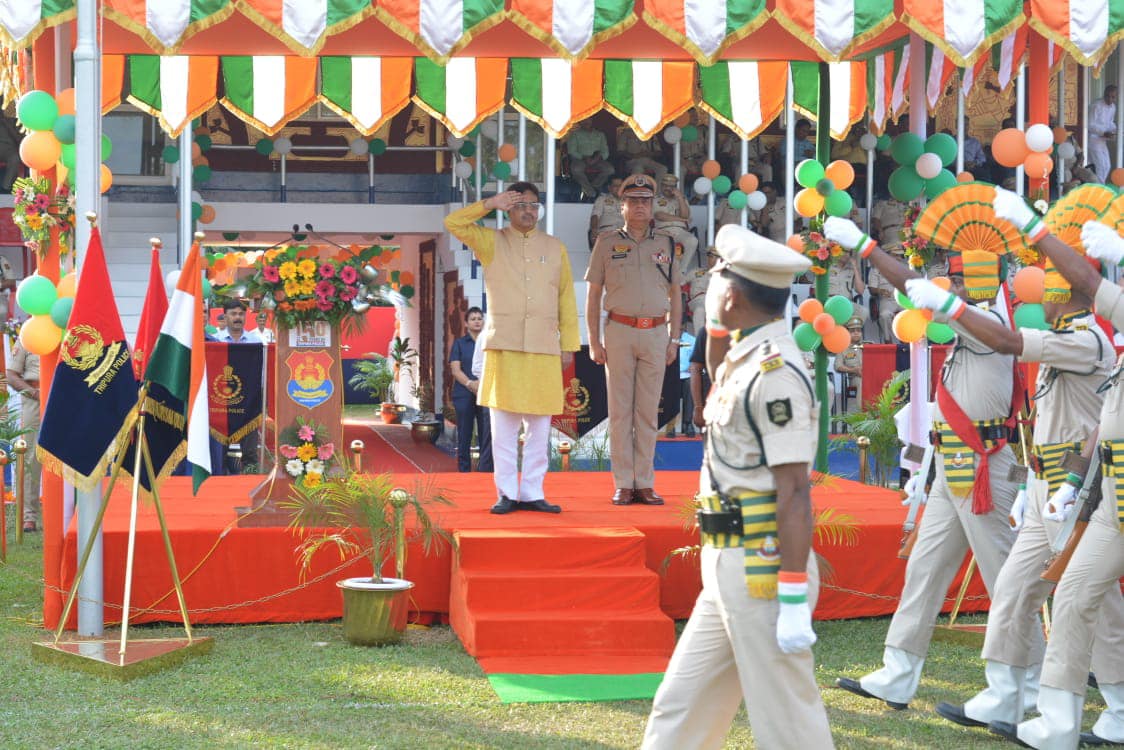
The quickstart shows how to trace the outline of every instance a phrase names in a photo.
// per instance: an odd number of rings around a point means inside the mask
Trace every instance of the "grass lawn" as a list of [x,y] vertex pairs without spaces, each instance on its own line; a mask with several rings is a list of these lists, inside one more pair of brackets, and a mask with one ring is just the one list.
[[[479,668],[447,626],[410,630],[403,645],[378,649],[352,647],[343,640],[339,622],[197,627],[197,634],[215,639],[214,651],[174,668],[124,684],[32,662],[30,642],[49,639],[41,627],[41,536],[29,534],[21,547],[9,546],[8,564],[0,567],[0,748],[547,748],[633,748],[638,745],[649,708],[647,701],[502,705]],[[818,623],[817,671],[838,748],[991,748],[1014,747],[979,730],[960,729],[933,714],[938,700],[964,701],[982,684],[982,664],[971,647],[934,643],[918,695],[907,712],[899,712],[828,686],[839,676],[859,676],[879,664],[887,619]],[[727,748],[754,748],[743,709],[728,739]],[[183,628],[168,626],[131,627],[131,637],[180,637]],[[1103,704],[1092,690],[1085,725],[1090,727]]]

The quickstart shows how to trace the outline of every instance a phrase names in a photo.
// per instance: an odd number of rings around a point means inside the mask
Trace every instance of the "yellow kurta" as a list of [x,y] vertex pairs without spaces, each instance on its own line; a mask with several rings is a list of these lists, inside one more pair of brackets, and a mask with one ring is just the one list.
[[[562,413],[564,392],[560,359],[557,355],[505,349],[490,349],[485,343],[484,370],[477,398],[480,405],[516,413],[545,415]],[[480,202],[451,213],[445,220],[446,228],[472,250],[485,269],[485,281],[487,286],[488,267],[494,259],[496,251],[495,230],[482,227],[475,223],[489,211]],[[563,246],[558,287],[558,327],[561,351],[576,351],[581,347],[572,272],[567,254]],[[489,288],[489,297],[499,294],[535,294],[535,289],[513,289],[493,290]],[[527,235],[532,236],[537,229]]]

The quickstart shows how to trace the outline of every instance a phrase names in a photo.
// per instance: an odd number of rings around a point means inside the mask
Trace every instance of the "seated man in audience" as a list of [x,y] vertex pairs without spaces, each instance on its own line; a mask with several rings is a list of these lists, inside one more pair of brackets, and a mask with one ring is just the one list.
[[583,198],[592,201],[606,185],[615,170],[609,160],[609,149],[605,134],[594,128],[587,121],[577,128],[571,131],[565,140],[567,154],[570,159],[570,167],[571,176],[581,189]]
[[678,180],[674,174],[667,173],[660,182],[660,191],[653,203],[654,226],[657,233],[666,235],[682,249],[676,256],[680,259],[682,269],[688,269],[697,266],[695,256],[698,245],[698,239],[689,229],[690,209],[686,198],[678,188]]
[[629,125],[623,125],[617,129],[616,140],[616,147],[614,155],[620,159],[629,174],[644,173],[654,176],[658,182],[668,172],[668,168],[661,162],[662,152],[659,144],[654,137],[647,140],[641,140]]
[[[788,237],[785,218],[785,198],[779,196],[775,183],[765,182],[759,188],[766,197],[766,207],[750,213],[750,225],[755,232],[778,242],[784,243]],[[800,230],[798,217],[794,217],[794,231]]]
[[599,195],[595,201],[591,212],[589,228],[589,243],[591,249],[600,234],[624,227],[619,191],[622,183],[622,177],[614,176],[610,181],[607,191]]

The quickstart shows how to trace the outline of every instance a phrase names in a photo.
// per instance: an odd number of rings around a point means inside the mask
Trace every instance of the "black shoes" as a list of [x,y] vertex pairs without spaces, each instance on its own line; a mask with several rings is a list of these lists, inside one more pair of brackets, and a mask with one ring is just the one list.
[[1080,742],[1081,746],[1101,747],[1124,747],[1124,742],[1115,741],[1100,737],[1091,732],[1082,732],[1080,736]]
[[519,510],[535,511],[556,514],[561,512],[561,507],[550,503],[543,499],[527,502],[517,502],[505,496],[501,496],[501,498],[491,507],[490,512],[493,514],[501,515],[510,513]]
[[501,496],[499,500],[491,507],[490,512],[493,514],[497,514],[501,515],[510,513],[518,509],[518,503],[505,496]]
[[1017,733],[1018,725],[1009,722],[993,721],[988,725],[991,732],[1004,738],[1022,747],[1033,747],[1018,738]]
[[970,727],[988,727],[988,723],[973,719],[965,714],[962,705],[956,705],[945,702],[940,702],[935,709],[936,713],[945,718],[959,725]]
[[836,682],[837,687],[848,691],[860,696],[884,701],[890,707],[895,710],[904,710],[908,708],[908,704],[886,700],[872,694],[865,690],[861,685],[859,681],[849,678],[838,678]]

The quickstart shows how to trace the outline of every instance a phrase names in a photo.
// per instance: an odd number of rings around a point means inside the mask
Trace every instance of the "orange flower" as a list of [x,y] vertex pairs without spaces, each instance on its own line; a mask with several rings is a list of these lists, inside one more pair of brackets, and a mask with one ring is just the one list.
[[811,270],[814,275],[823,275],[827,272],[824,268],[817,266],[812,266]]

